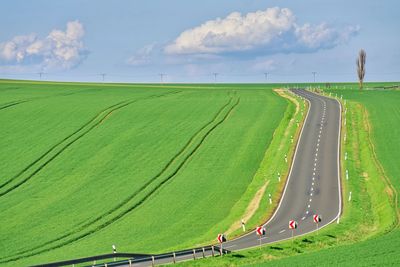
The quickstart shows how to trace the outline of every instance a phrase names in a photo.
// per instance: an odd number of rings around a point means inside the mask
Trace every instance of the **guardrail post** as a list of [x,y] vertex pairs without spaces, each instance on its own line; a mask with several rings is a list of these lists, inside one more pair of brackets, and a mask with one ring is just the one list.
[[173,262],[175,265],[176,261],[176,254],[177,253],[173,252]]
[[212,253],[212,257],[216,256],[215,255],[214,250],[214,246],[211,246]]
[[152,257],[152,266],[154,267],[155,264],[155,260],[154,256],[150,256]]
[[129,263],[129,267],[132,267],[132,260],[130,259],[128,261]]
[[202,251],[203,258],[205,258],[205,248],[203,246]]
[[107,263],[105,263],[104,266],[107,267]]
[[196,253],[194,248],[193,250],[193,259],[196,260],[196,254],[194,253]]

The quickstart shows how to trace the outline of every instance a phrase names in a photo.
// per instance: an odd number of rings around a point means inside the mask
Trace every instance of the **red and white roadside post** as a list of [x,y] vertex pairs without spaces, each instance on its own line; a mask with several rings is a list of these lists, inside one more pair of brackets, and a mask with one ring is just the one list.
[[266,229],[264,227],[260,226],[256,228],[256,233],[259,237],[260,248],[261,250],[262,240],[262,236],[265,236],[266,232]]
[[222,245],[225,241],[226,243],[226,238],[224,234],[218,234],[217,239],[220,244],[220,253],[221,257],[223,254],[223,250]]
[[289,223],[289,229],[293,230],[292,231],[292,243],[293,245],[294,235],[294,231],[297,227],[297,222],[294,220],[290,220]]
[[316,213],[313,217],[313,220],[316,224],[317,230],[317,234],[319,229],[319,224],[321,221],[321,216],[317,214]]

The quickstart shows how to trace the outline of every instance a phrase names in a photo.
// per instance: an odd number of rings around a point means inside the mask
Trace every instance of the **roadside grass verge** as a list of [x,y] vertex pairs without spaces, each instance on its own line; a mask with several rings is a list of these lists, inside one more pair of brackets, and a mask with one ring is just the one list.
[[[205,259],[200,261],[182,263],[183,266],[241,266],[245,265],[266,266],[308,266],[313,264],[330,265],[358,265],[358,263],[367,263],[373,254],[373,262],[391,264],[397,264],[400,253],[398,242],[397,244],[398,230],[397,212],[394,203],[394,195],[390,191],[390,187],[384,173],[380,167],[374,152],[371,139],[371,127],[368,121],[368,114],[365,108],[361,104],[354,101],[346,101],[343,111],[342,130],[342,149],[341,153],[343,205],[343,212],[339,224],[334,223],[322,229],[318,232],[296,238],[292,246],[291,241],[280,242],[253,249],[236,252],[222,257]],[[372,254],[370,250],[379,245],[391,245],[387,248],[379,247]],[[346,170],[347,170],[350,178],[346,179]],[[365,257],[360,262],[359,257]],[[348,198],[352,191],[351,199]],[[344,159],[347,152],[347,160]],[[390,232],[389,236],[385,235]]]
[[[245,221],[246,225],[246,233],[252,231],[255,227],[264,222],[270,217],[275,210],[279,202],[287,177],[290,166],[293,158],[295,145],[305,116],[305,111],[308,105],[295,95],[285,90],[278,89],[274,92],[285,98],[288,104],[284,116],[279,125],[274,132],[273,137],[255,174],[251,182],[240,199],[232,208],[228,217],[217,226],[217,228],[228,230],[227,235],[228,239],[232,239],[244,233],[241,226],[241,218],[249,218]],[[259,206],[250,214],[245,214],[249,209],[250,202]],[[265,187],[262,195],[257,196],[259,189]],[[230,222],[234,222],[229,228],[225,228]],[[271,195],[272,203],[268,202]],[[196,244],[199,246],[207,244]],[[287,162],[284,159],[286,154]],[[258,198],[255,203],[255,198]],[[215,240],[210,241],[215,243]]]

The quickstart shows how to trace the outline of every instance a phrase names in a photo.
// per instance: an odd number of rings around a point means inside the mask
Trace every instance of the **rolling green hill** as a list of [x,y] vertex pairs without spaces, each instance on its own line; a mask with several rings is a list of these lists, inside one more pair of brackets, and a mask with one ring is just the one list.
[[275,131],[285,114],[290,117],[295,108],[264,85],[223,85],[219,86],[102,84],[54,83],[0,81],[0,170],[0,208],[2,217],[0,243],[0,263],[24,265],[79,257],[110,252],[112,243],[116,245],[119,251],[140,252],[155,252],[209,242],[221,228],[227,228],[242,215],[234,208],[252,182]]
[[[373,83],[367,85],[367,90],[359,91],[356,84],[347,85],[347,88],[343,88],[327,91],[339,96],[341,95],[348,101],[361,104],[366,108],[371,126],[371,139],[373,142],[377,158],[382,165],[385,173],[394,187],[395,194],[398,194],[400,190],[400,167],[399,163],[400,153],[399,145],[400,141],[400,102],[400,90],[395,90],[381,89],[392,85],[385,83]],[[400,263],[400,229],[397,221],[394,229],[387,233],[383,232],[377,236],[355,244],[336,247],[320,251],[269,262],[261,266],[307,266],[315,264],[335,266],[398,266]],[[397,212],[399,212],[398,207],[398,197],[397,200]],[[363,127],[358,130],[363,132]],[[369,229],[375,231],[379,229]]]
[[[399,145],[400,141],[400,96],[400,90],[382,89],[385,87],[390,87],[392,84],[382,83],[370,83],[366,86],[368,90],[359,91],[356,84],[347,85],[345,89],[340,85],[341,89],[327,90],[333,94],[342,95],[344,99],[350,102],[362,104],[367,110],[371,129],[371,139],[373,143],[377,158],[382,166],[386,175],[389,179],[394,188],[395,192],[389,194],[392,196],[399,193],[400,189],[400,167],[399,163],[400,153]],[[316,252],[287,258],[262,264],[262,266],[286,266],[290,265],[301,266],[308,266],[315,263],[325,266],[396,266],[400,264],[400,229],[397,221],[395,226],[387,234],[385,229],[370,229],[370,231],[380,232],[377,236],[351,245],[340,246]],[[380,217],[375,220],[386,220],[387,218]],[[358,131],[365,131],[361,126]],[[399,212],[398,207],[398,197],[397,200],[397,212]],[[395,195],[392,200],[396,201]]]
[[[400,125],[400,90],[384,89],[393,85],[389,83],[368,83],[364,91],[358,90],[357,84],[333,84],[333,89],[325,91],[333,96],[343,97],[346,102],[344,106],[346,122],[343,126],[342,177],[344,210],[339,224],[332,224],[324,229],[318,234],[312,234],[296,239],[293,245],[289,242],[282,242],[264,246],[261,250],[255,249],[233,253],[221,258],[208,259],[194,263],[190,262],[181,264],[189,266],[306,266],[314,265],[331,266],[396,266],[400,264],[400,235],[398,218],[399,214],[397,195],[400,189],[400,169],[398,163],[400,156],[399,144],[400,136],[398,125]],[[345,169],[349,169],[349,179],[345,179]],[[343,160],[345,151],[348,153],[348,160]],[[350,202],[348,198],[350,190],[353,194]]]

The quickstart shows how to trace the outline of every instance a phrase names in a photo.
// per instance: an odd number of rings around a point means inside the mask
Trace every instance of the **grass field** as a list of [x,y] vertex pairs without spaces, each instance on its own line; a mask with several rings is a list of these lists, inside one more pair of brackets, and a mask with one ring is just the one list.
[[[369,202],[380,201],[387,195],[391,196],[392,202],[385,205],[390,205],[399,212],[397,195],[400,189],[400,168],[399,164],[400,152],[399,148],[400,138],[400,128],[396,126],[400,124],[400,90],[377,90],[392,85],[385,83],[367,84],[367,90],[359,91],[356,84],[348,85],[344,88],[327,91],[339,96],[341,95],[354,107],[349,107],[349,111],[358,109],[358,113],[363,112],[370,123],[370,131],[373,144],[372,150],[375,150],[376,156],[383,168],[384,174],[389,178],[393,188],[386,187],[383,191],[375,191],[379,185],[369,189],[369,194],[375,194]],[[388,212],[379,214],[379,209],[383,209],[381,202],[371,203],[375,208],[375,215],[372,213],[367,216],[374,223],[365,230],[365,235],[378,235],[364,241],[349,245],[336,247],[312,253],[287,258],[263,264],[263,266],[277,266],[300,265],[305,266],[312,265],[317,260],[318,264],[336,266],[400,266],[400,231],[398,223]],[[371,176],[383,176],[378,173],[368,172],[368,161],[361,157],[364,172],[354,172],[356,179],[365,179],[368,184]],[[365,128],[359,123],[358,128],[360,141],[365,142]],[[358,162],[350,155],[350,161],[352,157],[352,162],[348,165],[357,166]],[[350,122],[355,119],[348,116]],[[364,208],[357,212],[365,212]],[[365,151],[360,152],[365,155]]]
[[[384,208],[388,206],[398,211],[398,202],[393,204],[400,189],[400,168],[397,160],[400,156],[400,152],[397,148],[400,141],[400,129],[393,125],[400,125],[400,91],[392,90],[365,90],[360,92],[355,84],[344,89],[328,90],[333,94],[342,95],[347,102],[349,114],[346,115],[348,122],[353,123],[353,127],[349,124],[346,130],[355,132],[346,134],[351,138],[357,137],[359,145],[365,147],[359,150],[359,155],[354,155],[358,149],[348,149],[350,162],[344,164],[349,167],[350,179],[361,179],[366,185],[370,184],[372,179],[377,178],[377,183],[366,187],[366,195],[370,195],[369,199],[364,198],[358,201],[369,202],[373,209],[364,216],[364,220],[358,226],[364,228],[363,237],[375,236],[364,241],[344,246],[340,246],[303,255],[291,257],[263,264],[263,266],[311,265],[317,259],[318,264],[336,266],[395,266],[400,264],[400,234],[398,220],[394,219],[395,214],[389,210],[383,212]],[[368,166],[372,162],[365,156],[369,154],[375,156],[383,167],[383,173],[380,172],[379,167],[375,171]],[[362,119],[368,119],[372,147],[368,145],[368,134]],[[387,175],[393,188],[383,186],[383,174]],[[356,184],[349,183],[346,189],[347,195],[350,190],[354,192]],[[374,83],[368,88],[390,86],[390,84],[384,84]],[[352,212],[364,213],[368,210],[364,208],[359,207]],[[361,206],[356,201],[351,201],[351,205]],[[353,207],[349,207],[345,215],[346,217]],[[387,196],[391,197],[389,202],[384,201]],[[366,219],[370,221],[369,225],[365,223]],[[348,145],[354,141],[350,139]],[[357,193],[364,193],[360,189]]]
[[[279,171],[284,174],[283,154],[290,153],[290,136],[297,132],[294,121],[295,107],[264,85],[227,85],[213,86],[173,85],[81,84],[0,81],[0,170],[0,208],[1,212],[0,263],[12,265],[26,265],[111,252],[111,245],[115,244],[119,251],[140,252],[157,252],[210,242],[221,229],[227,229],[240,218],[257,187]],[[260,177],[260,170],[269,161],[276,162],[267,177]],[[272,181],[263,198],[271,191],[278,200],[280,185]],[[259,213],[255,213],[253,224],[266,216]],[[301,118],[300,112],[296,111],[297,120]],[[273,138],[274,131],[282,133]],[[276,149],[268,150],[271,143]],[[284,145],[279,140],[286,138]]]
[[394,186],[399,190],[400,188],[400,168],[398,159],[400,158],[400,152],[398,149],[394,149],[400,142],[400,128],[395,126],[400,125],[400,91],[396,90],[365,90],[360,92],[355,86],[353,90],[332,90],[333,93],[343,95],[346,99],[360,103],[366,107],[368,111],[370,121],[372,124],[372,137],[375,145],[378,158],[383,166],[385,171],[390,178]]
[[[295,240],[294,245],[289,242],[283,242],[257,249],[235,253],[222,258],[197,261],[194,266],[205,266],[209,265],[218,266],[246,265],[257,266],[308,266],[316,264],[324,266],[343,266],[400,265],[400,235],[398,217],[399,210],[396,204],[396,195],[399,190],[399,165],[395,163],[400,156],[398,145],[400,138],[400,132],[395,125],[400,125],[400,90],[367,90],[359,92],[356,84],[338,84],[339,89],[327,90],[333,95],[343,96],[346,101],[346,126],[343,121],[342,149],[342,158],[347,151],[349,159],[342,162],[344,209],[340,224],[334,224],[320,231],[319,235],[312,234]],[[390,84],[383,84],[375,83],[367,87],[377,87],[390,86]],[[349,172],[349,179],[344,178],[346,168]],[[352,200],[347,199],[351,190]],[[193,263],[186,263],[182,265],[193,265]]]
[[[231,235],[240,234],[240,229],[232,227],[241,217],[261,186],[267,185],[260,200],[260,207],[248,221],[249,228],[266,219],[274,208],[267,205],[267,194],[272,192],[274,204],[278,201],[283,182],[277,182],[276,176],[279,171],[284,178],[288,166],[282,159],[282,155],[292,153],[291,137],[297,134],[296,120],[301,120],[300,110],[271,90],[278,85],[181,85],[79,84],[0,81],[0,168],[0,206],[2,217],[0,243],[0,262],[10,265],[25,265],[111,252],[111,244],[116,244],[119,251],[140,252],[160,252],[210,242],[220,230],[233,229]],[[356,84],[332,84],[332,89],[326,91],[346,99],[346,125],[342,126],[346,137],[342,153],[347,152],[349,159],[342,163],[344,210],[340,225],[332,225],[320,231],[319,235],[312,234],[295,240],[294,246],[288,241],[219,258],[183,263],[196,266],[259,265],[267,266],[312,265],[317,258],[320,265],[398,265],[400,256],[400,242],[396,194],[400,188],[400,169],[398,165],[400,133],[400,91],[387,89],[391,83],[367,83],[366,90],[359,92]],[[349,170],[350,179],[345,181],[345,169]],[[346,200],[351,190],[352,201]]]

